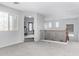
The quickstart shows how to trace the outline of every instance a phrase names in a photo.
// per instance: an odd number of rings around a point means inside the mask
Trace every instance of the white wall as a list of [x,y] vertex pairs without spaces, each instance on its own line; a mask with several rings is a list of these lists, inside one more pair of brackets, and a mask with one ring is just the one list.
[[40,39],[40,30],[43,30],[44,28],[44,21],[45,17],[43,15],[37,14],[37,24],[36,37],[37,37],[36,41],[39,41]]
[[18,15],[18,31],[14,31],[10,32],[12,31],[8,32],[10,31],[4,32],[6,31],[0,32],[0,47],[3,47],[15,44],[19,43],[24,42],[24,16],[30,16],[34,17],[34,31],[35,29],[34,34],[34,39],[35,41],[39,41],[40,35],[40,31],[39,33],[40,29],[44,28],[42,24],[44,23],[42,22],[44,18],[42,15],[36,13],[24,11],[25,12],[17,10],[7,7],[3,5],[0,5],[0,11],[8,12],[9,13]]
[[22,12],[8,7],[1,5],[0,6],[0,11],[4,11],[9,13],[18,15],[18,29],[20,30],[16,31],[11,31],[13,32],[6,31],[0,32],[0,47],[4,47],[10,45],[22,42],[24,41],[23,33],[24,35],[23,30],[24,26],[23,25],[23,21]]
[[[61,29],[65,30],[66,28],[66,24],[74,24],[74,34],[73,32],[74,36],[75,37],[70,37],[71,39],[71,41],[78,41],[78,30],[79,32],[78,28],[79,30],[79,25],[78,20],[79,22],[78,18],[66,18],[68,19],[65,18],[56,20],[52,18],[45,18],[46,22],[45,20],[44,26],[45,24],[47,26],[46,30],[54,29],[58,29],[59,31],[59,29],[63,30]],[[50,29],[48,25],[49,25],[49,22],[53,23],[52,24],[52,27]],[[56,28],[56,22],[59,22],[59,28]],[[50,19],[51,19],[51,20],[50,21]]]

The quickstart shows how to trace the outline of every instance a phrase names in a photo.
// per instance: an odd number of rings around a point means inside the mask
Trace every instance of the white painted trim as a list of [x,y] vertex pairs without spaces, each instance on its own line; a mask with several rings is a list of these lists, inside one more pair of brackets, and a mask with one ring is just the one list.
[[62,42],[56,41],[46,40],[42,40],[40,41],[48,42],[55,43],[64,44],[68,44],[68,42]]
[[0,46],[0,48],[6,47],[9,46],[21,43],[25,42],[23,41],[18,41],[20,42],[15,42],[8,44]]

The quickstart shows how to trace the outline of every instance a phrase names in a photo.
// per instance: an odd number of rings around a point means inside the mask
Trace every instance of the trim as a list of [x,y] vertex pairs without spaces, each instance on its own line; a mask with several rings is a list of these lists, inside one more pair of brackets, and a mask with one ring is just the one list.
[[25,42],[23,41],[18,41],[20,42],[15,42],[8,44],[0,46],[0,48],[2,48],[14,45]]
[[53,43],[65,44],[68,44],[68,42],[60,42],[56,41],[46,40],[41,40],[41,41]]

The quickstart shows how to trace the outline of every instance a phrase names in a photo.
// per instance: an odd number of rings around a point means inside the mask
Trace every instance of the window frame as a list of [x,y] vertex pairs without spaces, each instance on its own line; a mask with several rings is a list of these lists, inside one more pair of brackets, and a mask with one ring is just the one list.
[[[9,28],[7,27],[7,30],[0,30],[0,32],[8,32]],[[0,12],[5,13],[7,13],[8,15],[9,16],[9,14],[8,12],[4,11],[0,11]],[[9,19],[9,17],[6,18],[8,18],[7,23]],[[6,25],[8,26],[8,24]]]
[[[10,13],[11,12],[1,11],[0,12],[5,13],[9,14],[8,15],[7,19],[8,18],[7,22],[9,23],[5,25],[9,26],[7,28],[7,30],[0,30],[0,32],[7,32],[11,31],[9,32],[18,31],[18,15]],[[16,22],[17,29],[16,30],[12,29],[14,30],[10,30],[10,16],[15,17],[17,21],[16,20],[17,24]],[[12,18],[12,20],[13,20],[13,19]]]
[[[18,31],[18,15],[13,14],[9,14],[9,31],[13,31]],[[17,21],[17,25],[16,23],[17,26],[17,29],[15,30],[14,29],[12,30],[10,28],[10,16],[15,17],[16,17]]]

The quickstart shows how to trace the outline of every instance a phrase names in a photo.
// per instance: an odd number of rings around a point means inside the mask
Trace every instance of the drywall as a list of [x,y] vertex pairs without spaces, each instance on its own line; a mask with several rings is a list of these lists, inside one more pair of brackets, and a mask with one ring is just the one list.
[[[40,30],[44,30],[44,19],[46,18],[43,15],[37,14],[37,35],[36,36],[38,39],[37,39],[38,42],[40,40]],[[42,39],[41,40],[42,40]]]
[[24,40],[23,34],[25,34],[23,32],[24,28],[23,23],[23,19],[22,12],[21,11],[10,8],[3,5],[0,5],[0,11],[9,12],[7,13],[18,15],[18,31],[4,31],[0,32],[0,47],[4,47],[10,45],[23,42]]
[[[66,18],[68,19],[65,18],[56,20],[52,18],[48,18],[44,19],[47,21],[44,22],[44,26],[46,30],[55,29],[56,29],[60,30],[58,29],[62,30],[61,29],[65,30],[66,28],[66,24],[74,24],[74,31],[75,32],[71,33],[75,35],[72,37],[70,35],[70,41],[78,41],[78,33],[79,29],[78,31],[79,28],[78,23],[79,25],[78,20],[79,22],[78,17],[76,18],[71,17],[73,18]],[[56,22],[59,22],[59,27],[57,29],[56,25]],[[49,27],[49,23],[51,23],[51,28]],[[51,19],[51,20],[50,21],[50,19]]]
[[[8,12],[9,13],[18,15],[18,31],[11,31],[13,32],[9,31],[3,32],[5,31],[1,32],[0,33],[0,47],[3,47],[15,44],[19,43],[24,42],[24,16],[30,16],[34,17],[34,31],[35,29],[34,34],[34,39],[35,41],[39,41],[39,39],[40,35],[39,34],[38,36],[40,27],[41,29],[45,27],[42,27],[42,24],[44,22],[40,21],[44,19],[43,18],[41,15],[39,15],[36,13],[24,11],[25,12],[17,10],[7,7],[3,5],[0,5],[0,11]],[[41,25],[38,25],[38,23],[41,24]]]

